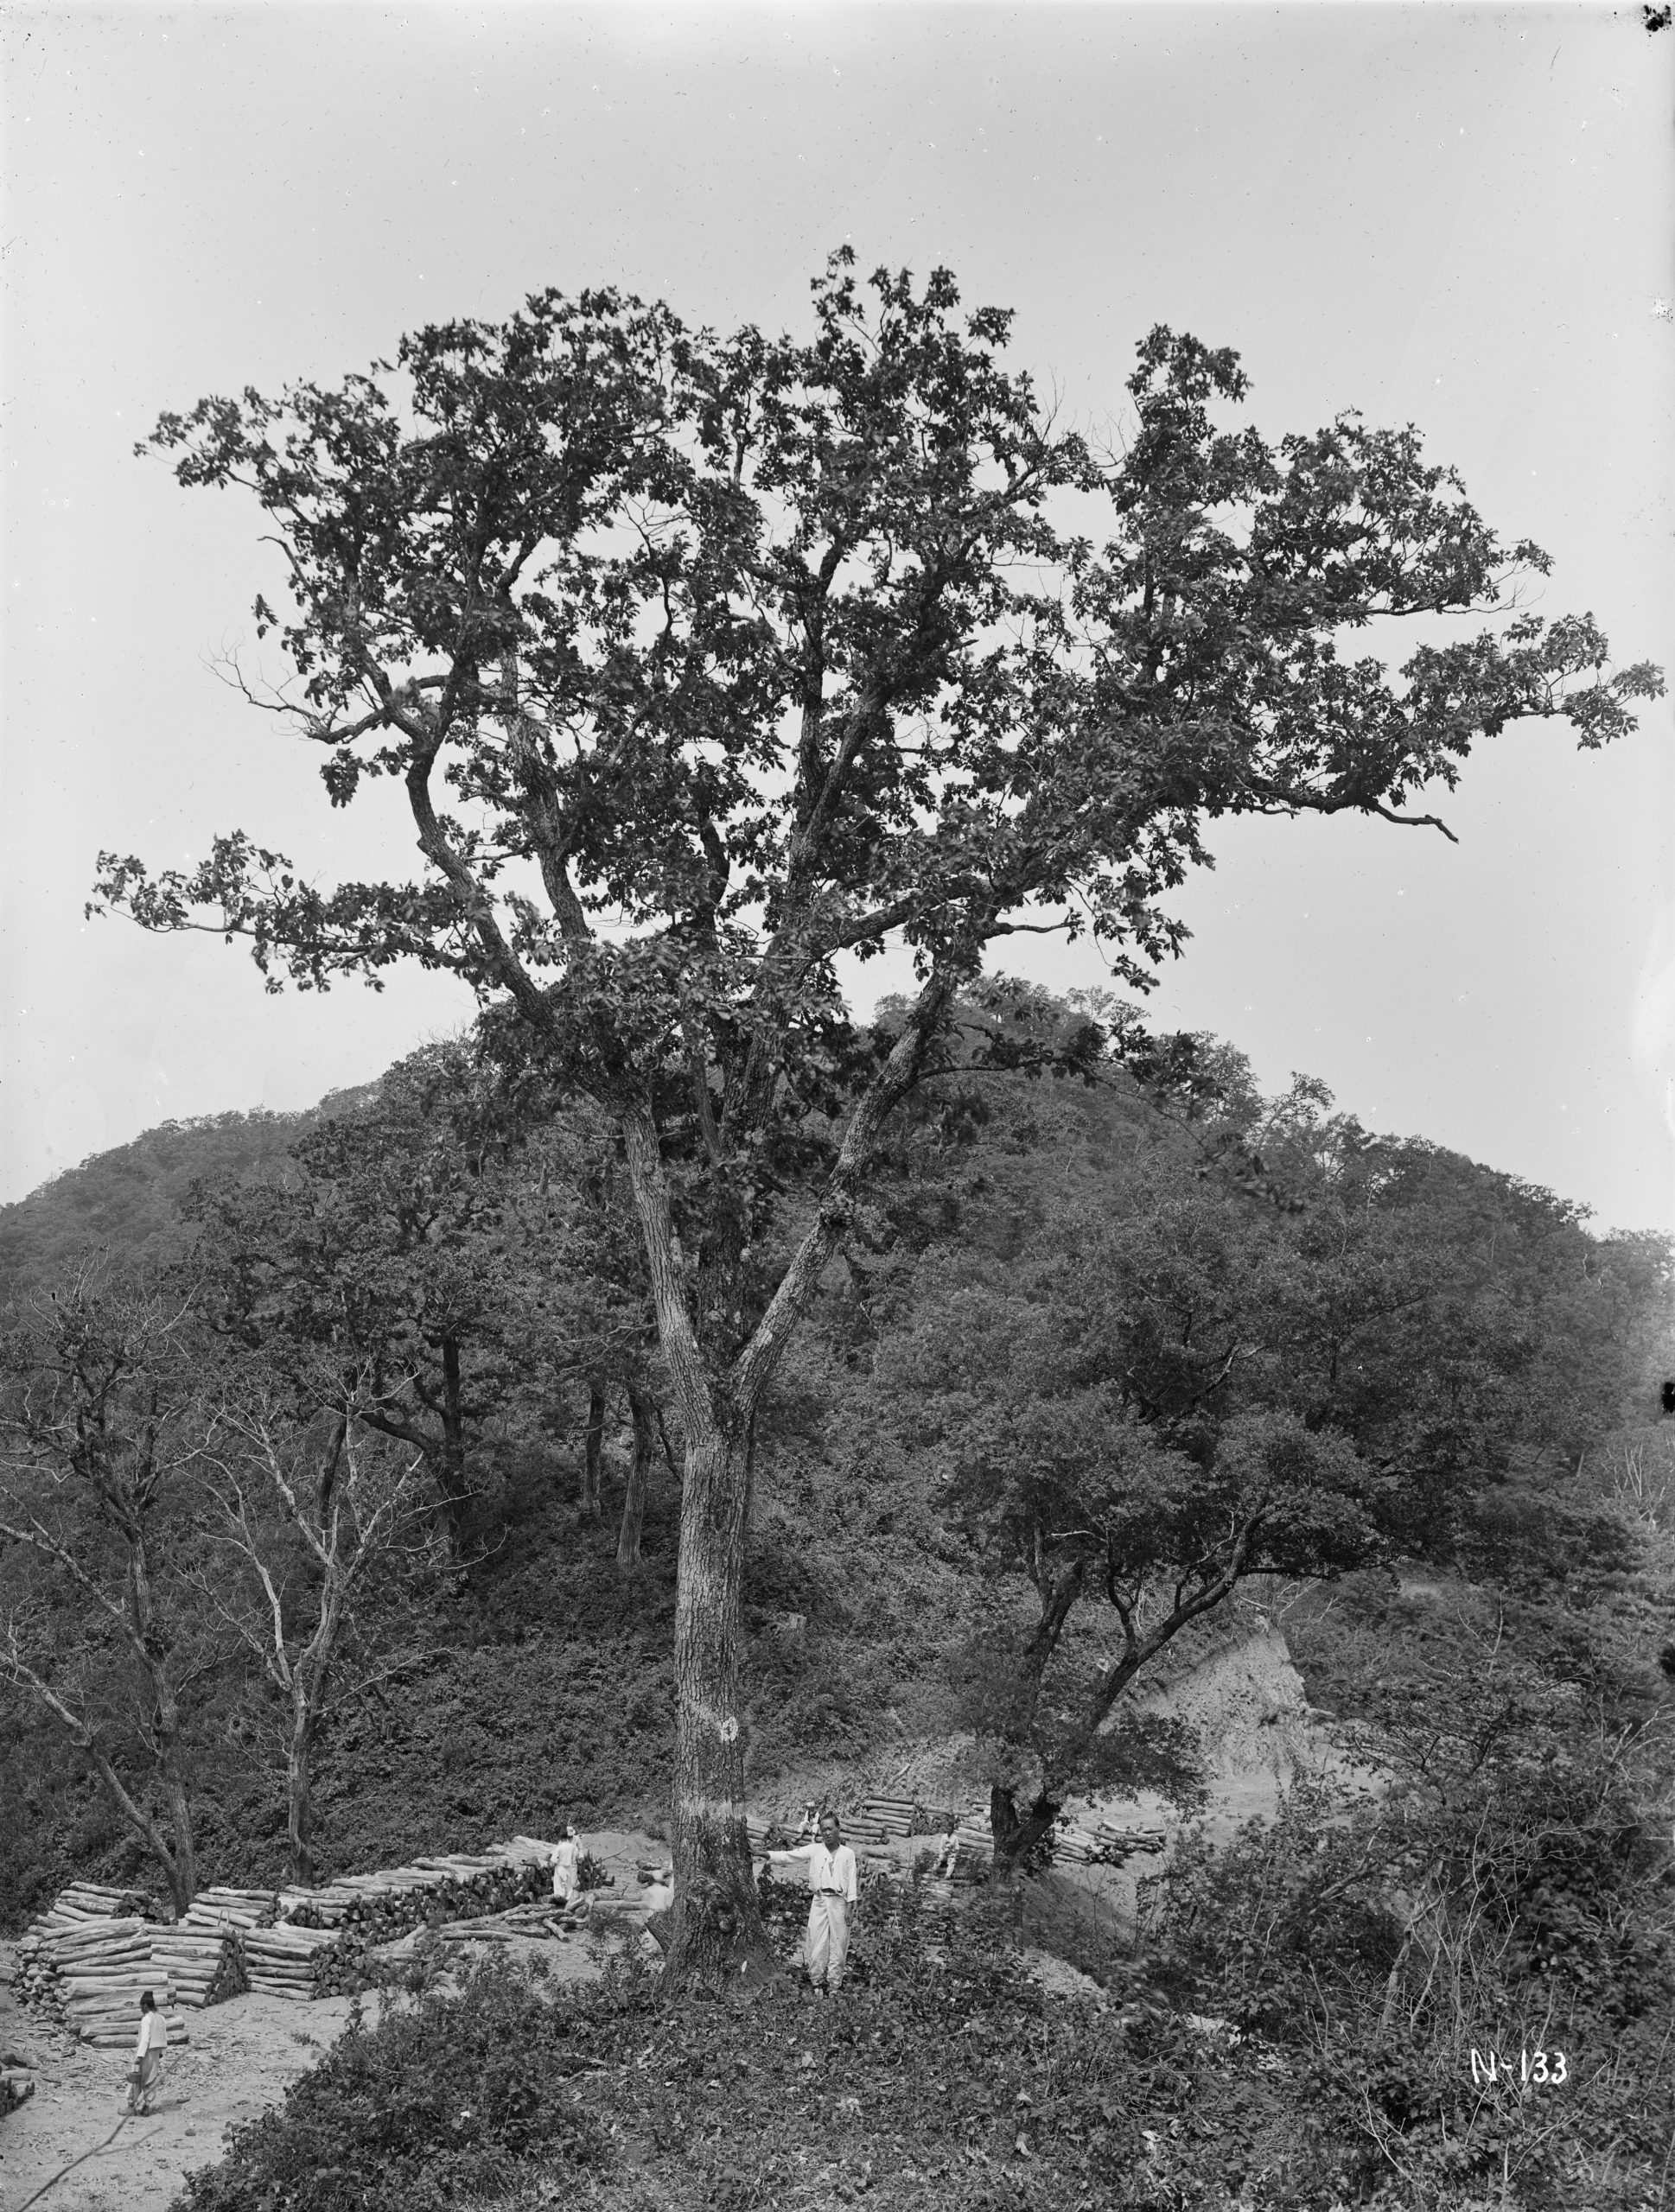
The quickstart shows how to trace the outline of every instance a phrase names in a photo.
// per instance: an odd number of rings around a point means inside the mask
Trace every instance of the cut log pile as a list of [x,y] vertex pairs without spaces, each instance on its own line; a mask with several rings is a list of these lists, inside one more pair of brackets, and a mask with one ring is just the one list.
[[849,1826],[852,1840],[866,1843],[882,1843],[887,1840],[903,1839],[920,1831],[916,1826],[914,1804],[912,1800],[876,1796],[865,1800]]
[[339,1957],[336,1972],[327,1969],[323,1955],[339,1948],[341,1939],[334,1929],[283,1923],[245,1930],[242,1942],[248,1986],[253,1992],[303,2002],[331,1993],[347,1959]]
[[961,1816],[953,1809],[928,1806],[908,1798],[876,1796],[863,1800],[858,1812],[844,1822],[846,1837],[854,1843],[881,1844],[913,1836],[946,1834],[956,1827]]
[[[299,2001],[364,1990],[376,1979],[372,1953],[379,1946],[427,1924],[450,1933],[455,1928],[547,1897],[551,1844],[519,1835],[480,1856],[427,1859],[383,1873],[348,1877],[322,1890],[278,1891],[217,1887],[201,1891],[180,1923],[160,1926],[150,1918],[150,1901],[140,1893],[79,1884],[66,1891],[20,1939],[15,1984],[19,1999],[52,2024],[92,2043],[131,2043],[137,2031],[140,1995],[150,1988],[160,2009],[212,2005],[247,1988]],[[186,2041],[185,2024],[169,2018],[169,2040]]]
[[377,1980],[375,1952],[424,1926],[449,1936],[461,1928],[548,1896],[551,1843],[520,1835],[481,1854],[431,1857],[378,1873],[346,1877],[321,1890],[280,1891],[277,1924],[245,1932],[243,1945],[251,1988],[299,2000],[362,1992]]
[[[163,1925],[150,1919],[151,1902],[142,1893],[78,1884],[63,1892],[48,1913],[36,1917],[21,1942],[15,1985],[20,2000],[49,2020],[88,2042],[131,2042],[137,2026],[139,1996],[149,1988],[164,2012],[173,2006],[203,2007],[236,1993],[246,1986],[239,1937],[264,1904],[270,1919],[274,1909],[273,1893],[222,1891],[202,1891],[181,1923]],[[185,2040],[185,2025],[172,2019],[168,2024],[171,2041]]]
[[550,1932],[557,1909],[551,1899],[545,1903],[536,1902],[522,1904],[499,1914],[472,1916],[442,1923],[435,1932],[447,1942],[494,1941],[509,1942],[519,1936],[538,1936]]
[[1134,1854],[1155,1855],[1164,1850],[1167,1836],[1163,1828],[1124,1828],[1107,1821],[1099,1822],[1091,1830],[1072,1824],[1059,1828],[1051,1839],[1054,1859],[1069,1864],[1120,1865]]
[[[116,1910],[120,1904],[150,1904],[131,1892],[105,1891],[90,1907],[86,1885],[79,1885],[31,1923],[20,1942],[14,1986],[19,1999],[48,2021],[87,2043],[103,2045],[131,2044],[137,2032],[141,1995],[151,1991],[161,2011],[167,2014],[174,1997],[168,1970],[153,1960],[152,1945],[158,1929],[147,1917]],[[183,2023],[167,2020],[169,2042],[187,2040]]]
[[272,1923],[277,1913],[276,1892],[215,1886],[200,1891],[181,1922],[159,1929],[153,1940],[153,1961],[169,1970],[179,2004],[197,2007],[218,2004],[249,1987],[242,1939],[250,1931]]

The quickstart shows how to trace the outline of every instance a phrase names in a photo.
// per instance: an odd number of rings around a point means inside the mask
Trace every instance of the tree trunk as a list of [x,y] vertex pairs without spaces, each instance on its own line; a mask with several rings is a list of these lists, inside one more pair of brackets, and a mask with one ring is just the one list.
[[763,1924],[745,1826],[743,1739],[738,1713],[742,1625],[743,1537],[748,1486],[742,1440],[707,1422],[704,1434],[688,1437],[683,1489],[675,1643],[677,1727],[674,1818],[675,1900],[665,1986],[736,1986],[770,1978],[779,1972]]
[[188,1789],[172,1745],[164,1770],[164,1788],[169,1808],[173,1846],[172,1864],[169,1875],[171,1895],[177,1914],[183,1913],[197,1892],[197,1876],[194,1840]]
[[115,1808],[161,1867],[167,1881],[176,1916],[183,1916],[196,1893],[195,1859],[188,1818],[184,1833],[186,1853],[183,1861],[180,1856],[181,1832],[177,1827],[173,1849],[155,1821],[149,1816],[124,1786],[112,1764],[85,1730],[80,1732],[80,1742]]
[[189,1796],[179,1756],[182,1726],[175,1690],[163,1661],[158,1656],[147,1545],[138,1534],[131,1538],[129,1568],[129,1607],[135,1643],[143,1657],[154,1700],[150,1744],[155,1767],[169,1809],[174,1850],[167,1865],[172,1898],[178,1914],[184,1911],[197,1891],[195,1851]]
[[300,1888],[313,1888],[316,1878],[312,1842],[312,1760],[315,1715],[312,1701],[299,1669],[294,1679],[292,1692],[292,1719],[287,1760],[288,1834],[292,1884]]
[[602,1378],[589,1378],[589,1396],[585,1433],[584,1461],[581,1503],[584,1517],[598,1519],[601,1510],[601,1483],[603,1432],[606,1407],[605,1386]]
[[643,1518],[656,1440],[654,1409],[652,1400],[640,1384],[629,1384],[627,1393],[634,1431],[634,1448],[617,1545],[616,1559],[619,1567],[632,1568],[640,1562]]
[[1043,1576],[1040,1583],[1041,1611],[1039,1620],[1016,1656],[1001,1725],[1015,1742],[1029,1741],[1036,1719],[1046,1669],[1057,1649],[1068,1619],[1084,1589],[1085,1563],[1078,1559],[1061,1577]]
[[1010,1882],[1025,1854],[1049,1834],[1063,1807],[1048,1796],[1044,1787],[1039,1790],[1028,1812],[1019,1815],[1012,1791],[997,1783],[991,1787],[990,1819],[996,1872],[1003,1882]]
[[459,1341],[447,1337],[442,1342],[443,1386],[441,1410],[443,1433],[438,1473],[455,1557],[462,1555],[468,1499],[466,1433]]

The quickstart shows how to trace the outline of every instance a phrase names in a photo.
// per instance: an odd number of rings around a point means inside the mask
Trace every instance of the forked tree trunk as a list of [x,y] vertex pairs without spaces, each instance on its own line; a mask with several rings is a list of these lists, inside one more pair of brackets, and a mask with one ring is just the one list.
[[996,1784],[991,1786],[990,1821],[996,1872],[1003,1883],[1010,1882],[1025,1854],[1050,1833],[1063,1807],[1042,1788],[1028,1810],[1020,1815],[1011,1789]]
[[742,1628],[742,1571],[748,1484],[743,1440],[711,1430],[689,1443],[685,1457],[675,1637],[677,1706],[676,1783],[673,1812],[676,1903],[671,1928],[669,1986],[738,1986],[772,1977],[779,1971],[762,1922],[745,1823],[743,1733],[738,1713]]
[[634,1448],[620,1528],[616,1558],[619,1567],[630,1568],[640,1564],[644,1514],[657,1439],[654,1404],[641,1387],[631,1383],[627,1392],[634,1431]]
[[595,1519],[600,1516],[603,1433],[606,1408],[605,1386],[602,1378],[589,1378],[589,1406],[584,1436],[584,1458],[581,1503],[583,1516]]

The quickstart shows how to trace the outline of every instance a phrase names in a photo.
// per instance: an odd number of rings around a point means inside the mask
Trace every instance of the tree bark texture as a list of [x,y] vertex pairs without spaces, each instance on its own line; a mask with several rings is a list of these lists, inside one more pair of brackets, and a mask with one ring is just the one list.
[[648,1491],[651,1468],[657,1444],[656,1411],[650,1395],[638,1384],[630,1384],[627,1394],[633,1425],[634,1447],[619,1534],[616,1558],[619,1567],[632,1568],[640,1562],[644,1512]]
[[607,1400],[602,1378],[589,1378],[588,1410],[584,1435],[584,1458],[581,1503],[583,1516],[592,1519],[599,1518],[601,1509],[602,1472],[603,1433]]
[[150,1735],[155,1765],[169,1811],[174,1848],[165,1865],[175,1910],[183,1911],[195,1895],[197,1885],[194,1840],[189,1796],[180,1758],[181,1718],[175,1688],[160,1654],[163,1645],[153,1605],[146,1542],[137,1528],[130,1535],[128,1591],[132,1646],[142,1659],[154,1700]]
[[315,1875],[312,1841],[312,1804],[311,1776],[314,1719],[300,1681],[293,1698],[292,1724],[287,1760],[288,1837],[292,1883],[300,1888],[314,1887]]
[[443,1438],[438,1473],[455,1554],[458,1557],[464,1549],[465,1524],[469,1505],[465,1416],[459,1340],[450,1337],[442,1340],[443,1384],[441,1409]]
[[742,1618],[743,1535],[748,1490],[743,1444],[708,1423],[706,1434],[689,1442],[685,1460],[675,1637],[677,1700],[674,1817],[675,1899],[666,1979],[669,1986],[748,1984],[779,1972],[762,1922],[745,1825],[744,1739],[739,1713]]

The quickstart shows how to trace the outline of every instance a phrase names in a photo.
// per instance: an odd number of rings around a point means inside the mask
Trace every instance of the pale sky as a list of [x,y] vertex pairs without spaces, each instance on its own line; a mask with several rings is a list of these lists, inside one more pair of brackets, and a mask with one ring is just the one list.
[[[794,324],[829,248],[847,238],[863,263],[952,267],[967,301],[1016,308],[1016,353],[1082,422],[1117,419],[1137,338],[1158,320],[1239,350],[1254,385],[1250,416],[1272,440],[1354,405],[1374,423],[1415,422],[1505,537],[1534,537],[1556,557],[1541,612],[1595,611],[1621,658],[1675,663],[1672,487],[1675,34],[1647,36],[1638,9],[1295,6],[257,9],[12,9],[4,25],[4,820],[0,890],[0,1199],[164,1118],[309,1103],[466,1017],[464,995],[441,978],[271,998],[243,950],[81,919],[101,846],[176,865],[238,825],[322,880],[410,866],[411,836],[388,788],[330,816],[309,754],[219,685],[206,658],[251,636],[250,602],[273,574],[252,505],[175,488],[162,462],[131,454],[159,412],[216,392],[359,370],[424,320],[505,316],[532,289],[607,283],[663,298],[692,322]],[[1669,701],[1611,753],[1578,756],[1561,727],[1514,729],[1473,761],[1445,813],[1460,839],[1346,820],[1223,828],[1217,868],[1179,897],[1195,937],[1152,1002],[1162,1025],[1212,1029],[1244,1049],[1269,1087],[1306,1070],[1378,1129],[1424,1135],[1591,1205],[1603,1226],[1675,1228],[1675,815]],[[1096,954],[1035,943],[1010,963],[1061,987],[1101,979]]]

